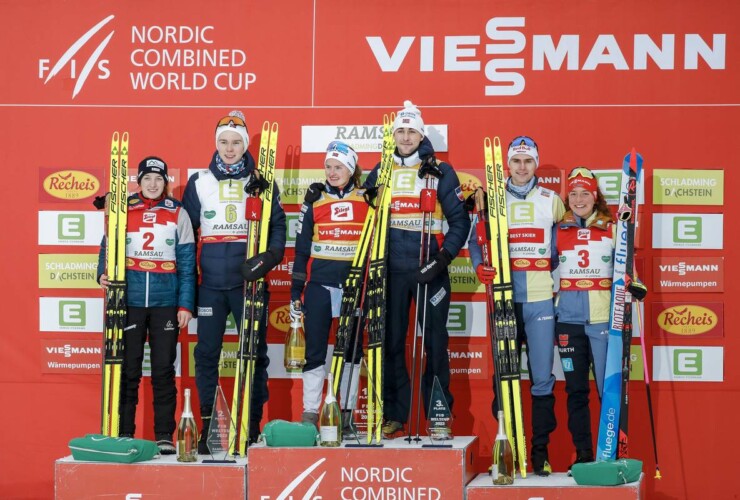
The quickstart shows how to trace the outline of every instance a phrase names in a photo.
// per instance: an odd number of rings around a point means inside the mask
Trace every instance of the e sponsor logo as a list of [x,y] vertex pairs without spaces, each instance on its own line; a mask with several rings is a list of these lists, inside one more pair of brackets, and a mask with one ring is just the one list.
[[654,362],[653,377],[654,381],[675,381],[718,382],[723,381],[724,347],[676,346],[654,346],[653,351],[653,358]]
[[94,333],[103,331],[103,298],[71,298],[39,297],[39,330],[53,332],[64,331],[87,332]]
[[723,214],[687,214],[653,213],[653,248],[676,248],[723,249]]
[[84,301],[76,300],[60,300],[58,306],[58,319],[60,327],[77,328],[83,328],[86,323],[86,306]]
[[38,245],[100,246],[104,232],[104,211],[93,212],[50,211],[38,211]]

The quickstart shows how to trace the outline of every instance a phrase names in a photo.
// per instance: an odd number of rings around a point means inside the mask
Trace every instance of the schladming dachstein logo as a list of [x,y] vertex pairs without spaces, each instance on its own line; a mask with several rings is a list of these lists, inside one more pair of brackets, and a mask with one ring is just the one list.
[[109,59],[100,59],[103,51],[110,41],[115,31],[111,31],[97,46],[79,71],[75,56],[100,30],[116,16],[109,15],[91,28],[76,40],[62,55],[50,70],[51,59],[39,59],[38,78],[43,79],[45,85],[64,69],[68,67],[67,77],[76,80],[72,95],[73,100],[82,89],[86,81],[94,70],[98,79],[104,80],[110,78]]

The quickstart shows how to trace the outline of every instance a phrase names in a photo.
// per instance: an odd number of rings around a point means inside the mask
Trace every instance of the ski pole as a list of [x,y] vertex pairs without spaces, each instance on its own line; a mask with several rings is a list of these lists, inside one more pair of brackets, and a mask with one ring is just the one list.
[[648,406],[650,421],[652,438],[655,463],[655,479],[661,479],[662,477],[659,467],[656,435],[655,430],[653,409],[650,386],[650,379],[648,369],[646,348],[643,324],[642,323],[642,311],[641,302],[636,302],[638,319],[638,326],[642,351],[644,376],[645,380]]

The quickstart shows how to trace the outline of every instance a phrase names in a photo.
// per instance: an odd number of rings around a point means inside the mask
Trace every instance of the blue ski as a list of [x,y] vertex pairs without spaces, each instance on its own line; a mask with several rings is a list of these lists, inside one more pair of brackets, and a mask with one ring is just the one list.
[[609,335],[596,456],[596,460],[612,460],[626,453],[627,437],[627,383],[629,376],[630,348],[632,332],[631,307],[632,298],[626,287],[634,275],[634,249],[635,227],[637,215],[637,186],[641,176],[642,158],[633,148],[631,153],[626,156],[623,163],[617,226],[612,287],[612,302],[609,326]]

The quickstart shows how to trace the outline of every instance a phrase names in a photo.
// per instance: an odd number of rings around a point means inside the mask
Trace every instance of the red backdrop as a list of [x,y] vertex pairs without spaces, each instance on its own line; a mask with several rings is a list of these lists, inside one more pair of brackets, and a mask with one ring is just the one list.
[[[733,465],[739,440],[733,426],[740,376],[734,357],[740,341],[723,330],[707,337],[660,333],[655,319],[668,304],[716,304],[727,326],[740,320],[731,304],[738,296],[737,248],[728,233],[719,248],[658,248],[654,240],[654,213],[732,215],[739,203],[728,189],[725,204],[654,204],[654,169],[723,170],[725,184],[734,185],[739,148],[734,128],[740,120],[737,23],[740,6],[732,1],[505,2],[501,1],[399,3],[386,1],[358,4],[333,0],[307,2],[242,0],[215,7],[191,0],[156,2],[88,1],[59,2],[45,1],[2,4],[0,107],[0,163],[6,176],[0,187],[6,225],[0,251],[4,287],[0,292],[4,325],[0,353],[0,430],[5,451],[0,456],[0,490],[5,498],[39,498],[53,495],[53,460],[68,453],[67,440],[99,428],[100,376],[96,370],[50,368],[49,360],[64,359],[63,348],[99,345],[100,334],[63,326],[42,328],[44,319],[61,313],[41,305],[40,297],[101,298],[99,290],[41,284],[39,255],[95,254],[97,243],[69,246],[58,228],[39,224],[40,212],[92,212],[90,192],[77,193],[82,199],[56,198],[43,190],[44,179],[54,171],[88,171],[102,183],[112,131],[127,130],[131,137],[131,166],[150,153],[165,157],[171,168],[178,198],[190,169],[205,168],[214,149],[213,132],[216,120],[235,107],[246,112],[253,145],[263,119],[280,122],[279,167],[321,169],[323,156],[306,150],[302,125],[379,125],[383,113],[398,110],[408,97],[421,107],[426,123],[447,125],[447,152],[440,154],[460,171],[481,178],[483,137],[499,135],[504,143],[522,132],[537,138],[542,162],[564,171],[581,164],[597,169],[615,169],[633,145],[644,156],[646,169],[639,249],[645,283],[652,284],[660,257],[724,257],[724,290],[663,291],[649,296],[645,310],[647,344],[697,350],[709,361],[708,347],[719,347],[724,364],[719,380],[707,381],[708,365],[692,377],[662,375],[652,385],[663,480],[648,480],[650,498],[722,498],[738,491]],[[486,469],[496,425],[490,415],[490,380],[471,375],[454,377],[456,434],[476,434],[483,441],[476,467]],[[654,468],[643,382],[630,385],[631,456],[644,459],[649,477]],[[267,418],[297,418],[300,413],[300,381],[274,378]],[[550,449],[554,468],[563,471],[572,460],[563,382],[556,383],[558,426]],[[182,387],[195,387],[189,372],[194,335],[182,333]],[[452,351],[488,350],[486,337],[452,338]],[[483,300],[479,294],[460,291],[453,300],[472,303]],[[282,339],[277,315],[271,326],[269,342],[278,344]],[[378,159],[378,153],[360,153],[360,163],[369,169]],[[288,302],[277,286],[272,310]],[[151,419],[146,405],[139,420]]]

